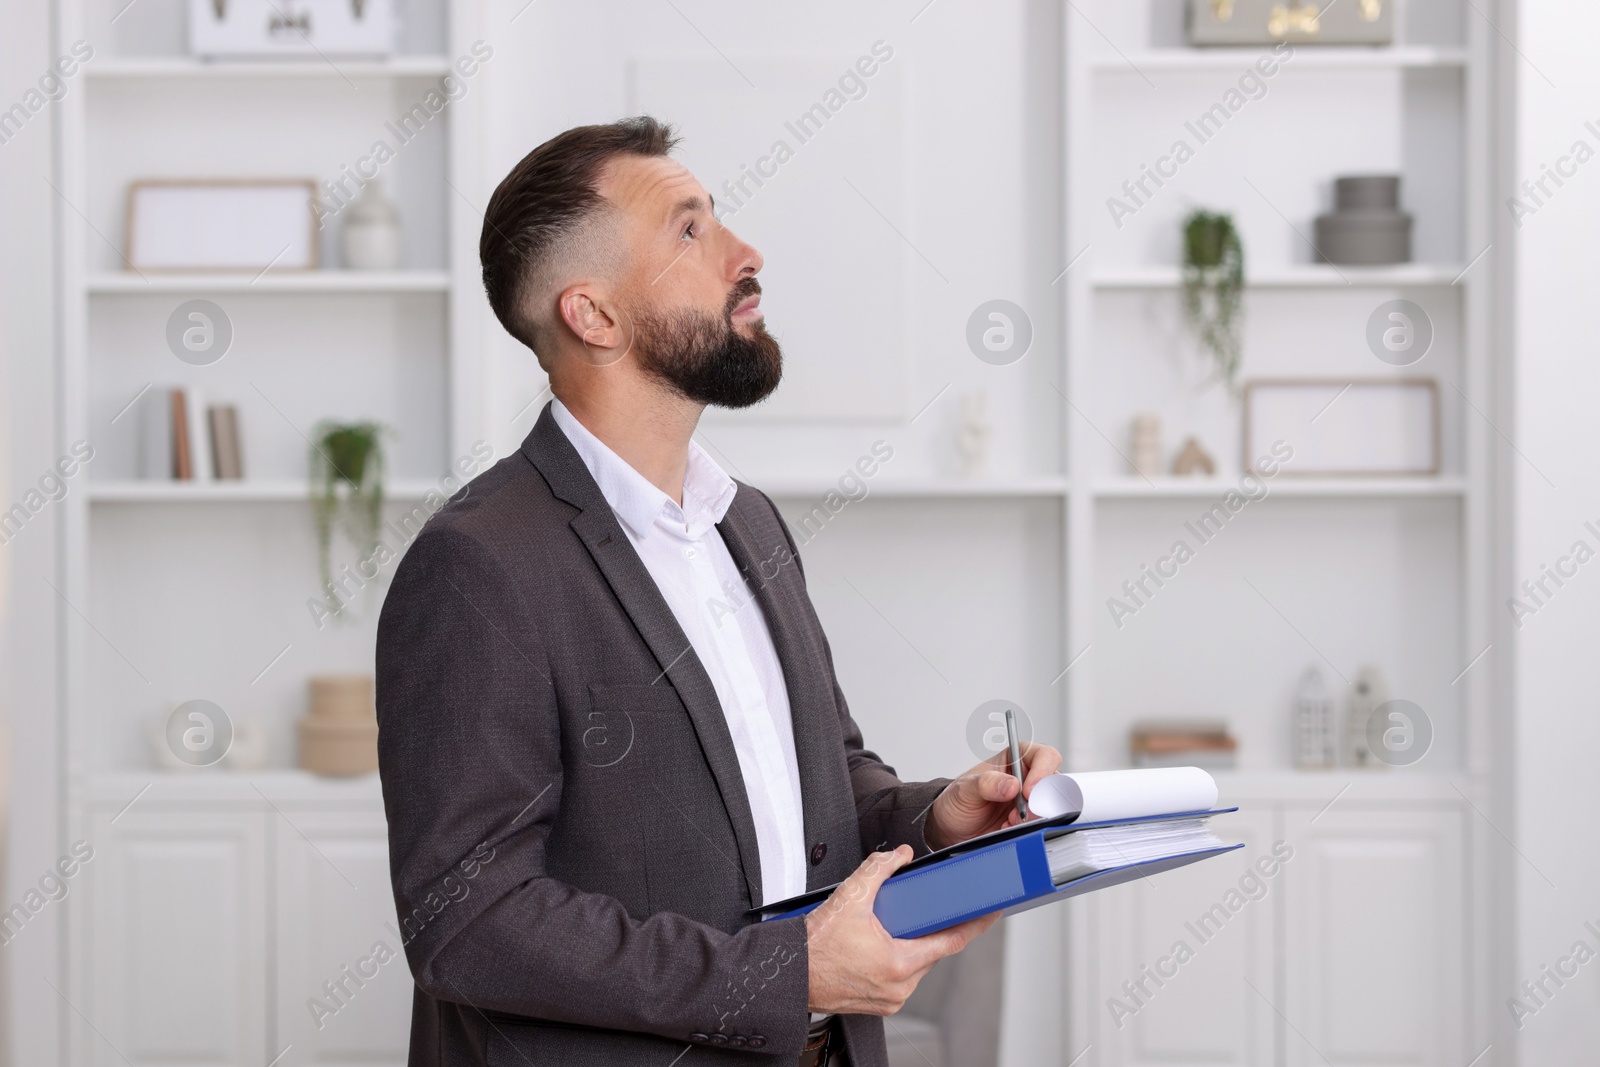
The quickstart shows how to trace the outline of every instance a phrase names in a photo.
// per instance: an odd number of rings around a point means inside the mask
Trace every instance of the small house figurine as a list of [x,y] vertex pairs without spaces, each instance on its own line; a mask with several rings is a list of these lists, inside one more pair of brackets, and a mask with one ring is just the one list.
[[1184,476],[1199,473],[1209,476],[1215,475],[1215,462],[1211,457],[1199,444],[1196,438],[1191,436],[1186,441],[1174,459],[1172,469],[1174,475]]

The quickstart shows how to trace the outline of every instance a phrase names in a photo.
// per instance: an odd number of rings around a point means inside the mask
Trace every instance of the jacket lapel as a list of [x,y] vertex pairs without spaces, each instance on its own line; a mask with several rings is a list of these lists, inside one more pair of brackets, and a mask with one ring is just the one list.
[[[824,649],[808,642],[797,617],[796,596],[803,596],[796,562],[784,562],[789,543],[774,520],[761,525],[770,527],[765,537],[757,534],[742,505],[752,504],[756,491],[742,484],[734,503],[718,527],[733,560],[743,574],[768,625],[786,684],[801,787],[805,837],[808,849],[814,843],[831,841],[835,850],[859,834],[851,805],[846,827],[828,802],[832,798],[852,798],[852,790],[844,764],[838,758],[843,742]],[[808,890],[837,881],[833,863],[808,868]]]
[[685,705],[732,824],[752,906],[762,901],[762,879],[755,827],[731,735],[712,682],[694,650],[582,460],[555,421],[547,404],[522,447],[522,452],[543,474],[555,495],[581,510],[570,523],[662,669],[653,684],[669,681]]

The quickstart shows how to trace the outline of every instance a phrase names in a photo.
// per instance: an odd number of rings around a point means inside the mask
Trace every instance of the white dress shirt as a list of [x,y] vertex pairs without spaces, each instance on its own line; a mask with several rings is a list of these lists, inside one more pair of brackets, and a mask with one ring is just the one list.
[[763,903],[805,893],[807,872],[800,782],[785,680],[762,609],[754,600],[716,527],[736,497],[736,483],[692,440],[680,506],[588,431],[557,399],[552,401],[552,415],[591,473],[711,679],[731,735],[754,822],[761,868]]

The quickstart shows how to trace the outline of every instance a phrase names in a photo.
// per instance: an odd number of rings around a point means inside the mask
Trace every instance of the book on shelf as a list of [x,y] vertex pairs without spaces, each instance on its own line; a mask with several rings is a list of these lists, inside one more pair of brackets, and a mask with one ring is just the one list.
[[189,387],[183,390],[185,396],[186,434],[190,479],[196,482],[211,482],[214,478],[211,451],[208,444],[206,409],[204,395],[199,389]]
[[170,391],[170,406],[172,453],[173,460],[171,476],[176,480],[188,481],[193,479],[192,448],[190,436],[191,424],[188,414],[188,398],[184,389],[175,388]]
[[242,452],[238,424],[238,415],[236,406],[230,404],[212,405],[208,410],[214,476],[219,480],[239,480],[243,478]]
[[236,405],[227,404],[207,405],[201,391],[191,387],[175,387],[154,391],[140,401],[137,459],[138,474],[141,479],[203,482],[243,479],[242,451]]
[[[1211,858],[1244,846],[1226,843],[1210,829],[1210,818],[1236,809],[1217,809],[1218,789],[1208,772],[1192,766],[1149,770],[1125,770],[1051,775],[1037,783],[1029,798],[1030,817],[1020,823],[928,854],[903,866],[881,885],[873,904],[874,915],[892,937],[922,936],[995,911],[1014,913]],[[838,886],[833,885],[753,909],[762,922],[800,916],[822,905]]]
[[1231,734],[1225,722],[1206,720],[1162,720],[1142,722],[1135,725],[1130,734],[1130,753],[1134,767],[1151,768],[1182,766],[1195,766],[1210,770],[1227,770],[1236,767],[1237,741]]

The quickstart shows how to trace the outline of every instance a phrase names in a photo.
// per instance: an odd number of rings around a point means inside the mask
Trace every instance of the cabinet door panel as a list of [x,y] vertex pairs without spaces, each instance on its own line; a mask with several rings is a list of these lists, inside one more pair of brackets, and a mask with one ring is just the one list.
[[[1100,1062],[1110,1065],[1158,1065],[1162,1067],[1264,1064],[1271,1061],[1273,1011],[1250,986],[1270,996],[1273,982],[1272,949],[1273,913],[1282,878],[1271,852],[1274,816],[1268,805],[1214,818],[1212,827],[1226,841],[1246,845],[1237,852],[1093,894],[1102,951],[1089,1006],[1099,1033]],[[1265,858],[1273,877],[1264,877],[1251,866]]]
[[87,943],[86,1004],[73,1016],[80,1062],[119,1067],[182,1063],[191,1067],[257,1067],[266,1049],[264,820],[259,814],[133,811],[112,822],[113,814],[102,813],[94,818],[96,858],[83,872],[91,926]]
[[1463,855],[1463,818],[1459,809],[1342,810],[1336,807],[1323,813],[1292,811],[1286,814],[1286,829],[1298,853],[1289,868],[1285,936],[1287,1062],[1294,1065],[1332,1064],[1336,1067],[1442,1067],[1466,1061],[1461,1036],[1466,1019],[1462,945],[1467,877]]
[[276,825],[277,885],[276,929],[278,1038],[294,1047],[293,1062],[326,1067],[405,1063],[413,985],[397,931],[389,873],[385,823],[381,813],[286,812]]

